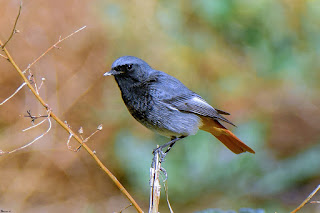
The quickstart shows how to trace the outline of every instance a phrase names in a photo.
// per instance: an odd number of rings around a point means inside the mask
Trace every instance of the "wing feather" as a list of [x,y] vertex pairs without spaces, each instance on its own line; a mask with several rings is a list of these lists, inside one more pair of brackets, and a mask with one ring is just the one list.
[[214,108],[210,105],[199,95],[190,90],[177,79],[163,72],[154,70],[149,77],[150,80],[149,85],[150,90],[152,90],[152,94],[156,100],[165,103],[169,108],[174,109],[185,112],[194,113],[202,116],[209,117],[223,121],[235,126],[235,125],[220,114],[229,115],[229,113],[218,109]]
[[165,100],[164,102],[171,105],[171,106],[176,108],[181,111],[194,113],[203,116],[209,117],[223,121],[235,126],[234,124],[220,114],[224,114],[228,115],[230,114],[221,110],[217,110],[210,105],[202,98],[198,95],[194,93],[195,94],[189,95],[191,94],[170,98],[172,99]]

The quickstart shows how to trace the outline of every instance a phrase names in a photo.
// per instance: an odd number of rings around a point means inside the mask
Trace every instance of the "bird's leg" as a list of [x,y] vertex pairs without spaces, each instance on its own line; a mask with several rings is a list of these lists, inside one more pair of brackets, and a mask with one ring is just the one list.
[[[170,139],[172,140],[164,144],[153,150],[153,154],[157,153],[155,152],[159,152],[159,153],[161,157],[161,161],[163,162],[166,155],[171,149],[176,142],[181,139],[185,138],[187,136],[175,137],[175,136]],[[166,147],[168,146],[167,150],[164,153],[163,150]]]
[[187,136],[183,136],[179,137],[178,138],[176,137],[172,137],[170,143],[169,145],[168,143],[169,146],[165,152],[166,155],[169,151],[170,151],[173,146],[177,141],[186,137]]

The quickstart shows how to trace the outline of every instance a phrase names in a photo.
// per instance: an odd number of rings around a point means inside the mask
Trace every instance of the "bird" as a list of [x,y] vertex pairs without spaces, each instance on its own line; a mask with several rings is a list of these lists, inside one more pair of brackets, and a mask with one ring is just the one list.
[[[170,141],[158,147],[154,151],[160,149],[163,154],[167,154],[174,144],[178,141],[191,135],[195,135],[199,129],[210,133],[220,141],[235,154],[239,154],[244,152],[255,153],[255,151],[248,146],[222,124],[226,123],[235,126],[235,125],[222,115],[230,115],[230,113],[214,108],[204,100],[201,96],[187,88],[184,84],[174,77],[164,72],[153,69],[150,65],[143,60],[134,56],[122,56],[113,62],[110,71],[104,73],[104,76],[113,76],[121,92],[122,99],[131,115],[140,123],[149,129],[159,134],[170,138]],[[161,150],[167,147],[165,153]]]

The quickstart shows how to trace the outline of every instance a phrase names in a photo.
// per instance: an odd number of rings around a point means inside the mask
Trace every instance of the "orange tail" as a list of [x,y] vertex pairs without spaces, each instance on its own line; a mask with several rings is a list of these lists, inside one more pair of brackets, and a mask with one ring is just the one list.
[[248,146],[244,143],[229,130],[227,129],[217,121],[211,118],[203,117],[202,118],[202,125],[199,129],[209,132],[213,135],[219,140],[227,147],[233,152],[236,154],[239,154],[247,151],[254,154],[255,152]]

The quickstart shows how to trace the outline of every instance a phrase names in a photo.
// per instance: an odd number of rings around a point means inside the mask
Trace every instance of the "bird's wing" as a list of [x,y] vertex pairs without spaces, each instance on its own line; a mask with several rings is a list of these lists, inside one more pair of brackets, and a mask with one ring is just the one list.
[[157,100],[162,102],[169,106],[171,109],[175,109],[180,111],[192,113],[207,117],[209,117],[223,121],[235,126],[234,124],[222,116],[221,114],[230,115],[227,112],[220,110],[214,108],[207,103],[202,97],[195,93],[190,90],[177,79],[167,74],[160,71],[155,71],[148,77],[154,81],[150,85],[150,89],[153,95]]
[[227,112],[220,110],[214,108],[210,105],[200,96],[194,93],[192,94],[182,95],[173,97],[170,99],[164,100],[164,102],[181,111],[193,113],[197,114],[202,116],[209,117],[223,121],[235,126],[234,124],[225,118],[221,115],[219,114],[223,114],[230,115]]

